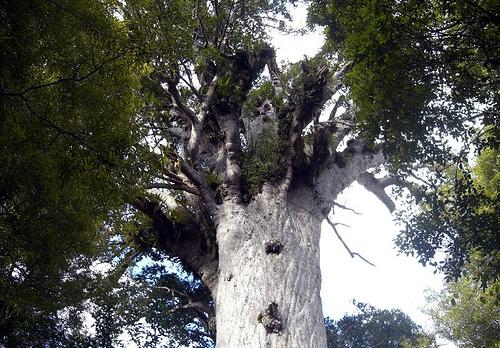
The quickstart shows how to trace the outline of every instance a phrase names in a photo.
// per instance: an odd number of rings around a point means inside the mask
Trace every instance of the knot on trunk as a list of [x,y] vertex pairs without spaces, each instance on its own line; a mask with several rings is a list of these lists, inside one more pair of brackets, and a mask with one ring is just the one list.
[[260,323],[262,323],[267,333],[279,333],[283,328],[280,316],[278,310],[278,305],[274,302],[270,302],[265,310],[259,314],[258,318],[257,318]]
[[276,254],[276,255],[280,254],[283,248],[283,244],[278,240],[272,240],[265,243],[265,250],[266,254]]

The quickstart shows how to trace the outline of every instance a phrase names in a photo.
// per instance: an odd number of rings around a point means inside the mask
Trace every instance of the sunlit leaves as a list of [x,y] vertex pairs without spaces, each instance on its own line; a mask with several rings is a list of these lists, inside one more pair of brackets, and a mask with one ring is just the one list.
[[438,333],[454,342],[459,347],[496,347],[500,341],[500,337],[498,329],[500,313],[499,305],[500,283],[497,279],[484,289],[477,277],[483,272],[482,266],[476,262],[484,258],[476,252],[467,266],[467,275],[458,281],[446,285],[445,292],[431,294],[427,299],[429,303],[427,310],[434,322]]

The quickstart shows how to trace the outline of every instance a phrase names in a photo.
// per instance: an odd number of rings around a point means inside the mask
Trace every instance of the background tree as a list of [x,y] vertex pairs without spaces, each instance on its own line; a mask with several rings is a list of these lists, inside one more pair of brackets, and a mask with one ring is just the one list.
[[[438,334],[454,342],[460,347],[496,347],[500,342],[500,338],[498,334],[500,313],[499,308],[500,285],[497,277],[498,251],[484,256],[480,251],[476,251],[471,256],[465,268],[465,274],[459,279],[446,285],[445,291],[438,293],[432,293],[428,298],[429,306],[427,310],[435,325]],[[466,207],[474,209],[470,215],[456,213],[460,206],[461,201],[457,200],[457,206],[449,205],[449,209],[442,211],[452,223],[458,223],[453,219],[460,219],[462,224],[468,227],[468,232],[481,233],[481,237],[487,240],[488,235],[494,235],[498,225],[498,204],[500,156],[497,150],[485,149],[477,158],[473,168],[472,187],[479,192],[474,196],[481,198],[473,204]],[[453,193],[446,187],[441,196],[446,197]],[[468,221],[463,218],[471,216],[473,220]]]
[[142,67],[136,64],[125,45],[126,35],[125,27],[112,14],[112,9],[107,2],[87,1],[5,1],[0,2],[0,267],[0,322],[1,342],[7,346],[56,346],[65,340],[67,328],[77,316],[62,318],[57,312],[71,305],[73,313],[93,289],[100,287],[90,265],[95,257],[107,258],[113,251],[107,243],[114,234],[105,225],[112,209],[120,209],[136,187],[140,187],[144,163],[139,157],[142,137],[135,116],[141,104],[139,90]]
[[[321,223],[334,208],[337,195],[356,180],[370,190],[392,211],[396,207],[384,188],[395,185],[423,204],[416,215],[399,214],[407,227],[398,242],[403,252],[416,252],[425,265],[442,249],[449,257],[439,267],[452,276],[459,275],[471,250],[479,249],[486,258],[497,252],[498,235],[473,229],[477,204],[484,195],[471,184],[465,155],[473,149],[495,148],[498,143],[498,90],[493,88],[498,78],[498,22],[496,2],[311,1],[311,22],[327,26],[328,40],[323,52],[312,59],[280,68],[266,31],[270,27],[286,28],[288,0],[183,0],[85,1],[41,0],[17,6],[17,2],[5,0],[1,3],[2,31],[1,105],[3,158],[1,204],[2,262],[6,295],[2,323],[8,345],[61,345],[71,331],[57,328],[81,321],[81,309],[72,310],[70,303],[87,304],[96,319],[95,343],[110,346],[119,333],[115,323],[136,327],[147,337],[168,332],[169,319],[181,324],[176,338],[188,340],[216,335],[218,347],[270,346],[327,346],[320,297],[319,240]],[[79,297],[47,296],[35,291],[43,284],[52,292],[82,280],[82,269],[89,277],[89,286],[75,285]],[[155,268],[140,267],[123,277],[126,268],[141,261],[173,261],[191,278],[186,282],[176,268],[169,269],[161,262]],[[450,209],[470,212],[467,218],[434,230]],[[129,320],[118,295],[131,296],[141,316]],[[441,187],[449,187],[458,200],[440,204]],[[108,261],[116,270],[95,272],[97,262]],[[29,313],[30,308],[38,309],[20,321],[12,313]],[[422,217],[431,217],[434,225],[421,225]],[[17,323],[44,325],[39,331]],[[458,152],[451,147],[452,140],[464,146]],[[494,228],[492,211],[484,219]],[[450,167],[457,173],[450,182]],[[39,312],[45,320],[32,320]]]
[[431,316],[438,334],[452,341],[459,347],[497,347],[500,343],[499,329],[500,325],[500,309],[499,305],[500,284],[498,280],[490,284],[484,289],[477,275],[481,272],[481,265],[475,262],[484,260],[479,257],[467,266],[468,274],[457,281],[447,284],[445,291],[431,294],[428,298],[429,304],[428,312]]
[[346,347],[351,348],[396,347],[436,347],[435,339],[430,335],[426,333],[406,315],[402,312],[398,310],[381,310],[364,303],[354,302],[358,310],[358,314],[346,315],[337,322],[326,317],[325,322],[327,333],[328,348]]

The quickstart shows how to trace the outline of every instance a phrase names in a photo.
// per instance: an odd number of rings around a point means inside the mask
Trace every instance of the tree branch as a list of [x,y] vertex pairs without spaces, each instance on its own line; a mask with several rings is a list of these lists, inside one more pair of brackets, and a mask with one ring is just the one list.
[[375,178],[372,173],[365,172],[358,177],[357,181],[362,185],[369,191],[373,193],[388,209],[392,213],[395,209],[395,204],[391,198],[387,194],[384,189],[386,186],[395,184],[390,180],[380,180]]
[[336,206],[342,209],[350,211],[355,214],[357,215],[361,215],[363,214],[355,210],[344,205],[340,204],[336,202],[334,202],[334,206]]
[[31,86],[21,91],[17,92],[4,92],[0,91],[0,95],[9,96],[15,96],[22,97],[28,92],[48,87],[51,87],[62,83],[71,81],[76,82],[81,82],[85,80],[98,72],[106,65],[122,57],[123,57],[124,53],[116,54],[109,58],[104,60],[99,64],[94,66],[94,68],[85,74],[81,76],[77,76],[77,74],[71,77],[62,77],[54,81],[36,85]]
[[48,126],[56,131],[61,134],[72,138],[77,141],[80,145],[94,153],[99,160],[106,164],[115,167],[118,165],[116,163],[112,162],[106,157],[96,148],[88,143],[83,139],[75,132],[69,131],[53,122],[48,118],[41,115],[33,109],[24,95],[19,96],[24,103],[29,113],[48,125]]
[[385,163],[387,159],[383,153],[379,150],[368,149],[360,140],[350,140],[346,149],[338,154],[338,152],[323,162],[320,166],[314,180],[314,189],[319,207],[326,214],[335,203],[335,197],[340,193],[359,177],[363,173],[369,169]]
[[192,124],[196,124],[197,120],[195,113],[184,104],[181,99],[179,92],[177,88],[177,81],[169,78],[163,75],[163,78],[167,84],[167,88],[172,100],[173,107],[180,111]]
[[200,12],[200,0],[197,0],[196,2],[195,11],[196,17],[200,26],[200,28],[203,38],[205,42],[205,47],[207,47],[209,43],[209,41],[205,27],[205,26],[201,17]]
[[207,93],[202,97],[203,101],[200,107],[200,111],[198,113],[195,117],[195,122],[192,123],[189,141],[188,144],[188,151],[191,161],[195,167],[198,167],[198,155],[199,147],[201,140],[202,132],[207,115],[214,100],[215,93],[216,87],[218,80],[217,74],[212,80],[209,85]]
[[329,83],[324,86],[323,97],[321,104],[321,106],[333,97],[335,93],[339,91],[341,87],[344,82],[345,75],[349,72],[353,65],[354,62],[348,61],[336,72],[334,74],[330,83]]
[[281,74],[278,66],[276,60],[275,50],[273,50],[273,54],[272,55],[269,59],[267,63],[267,65],[270,75],[271,80],[275,89],[275,93],[277,97],[281,96],[283,92],[283,89],[281,83]]
[[208,183],[204,177],[193,168],[182,158],[176,154],[169,154],[170,159],[179,163],[180,170],[191,182],[198,190],[200,196],[201,196],[211,218],[216,222],[217,220],[217,211],[218,213],[217,205],[215,201],[215,193],[210,187]]
[[311,121],[319,116],[320,110],[323,100],[324,88],[327,83],[328,69],[325,65],[319,65],[312,68],[309,67],[307,61],[302,61],[303,76],[290,93],[291,98],[286,106],[280,113],[280,135],[283,141],[288,143],[286,154],[285,153],[286,173],[281,188],[281,192],[286,192],[290,186],[293,176],[293,169],[299,143],[302,135],[302,131]]
[[358,257],[364,261],[365,262],[374,267],[375,267],[375,265],[369,261],[357,252],[353,252],[345,242],[338,231],[336,227],[336,224],[332,222],[328,216],[327,215],[326,220],[328,223],[333,229],[337,237],[341,242],[344,247],[352,258]]
[[212,292],[215,297],[216,285],[216,277],[218,269],[218,259],[217,246],[215,242],[215,233],[213,224],[211,222],[207,223],[203,220],[203,213],[198,209],[191,213],[188,221],[184,222],[173,220],[163,212],[161,205],[144,197],[140,197],[130,204],[151,219],[152,225],[152,230],[157,233],[146,235],[143,247],[148,248],[155,247],[165,252],[172,257],[178,258],[190,271],[194,272]]
[[195,189],[185,184],[179,184],[181,183],[176,184],[164,183],[153,183],[148,185],[147,185],[146,189],[163,189],[178,190],[190,193],[196,195],[200,196],[200,193]]

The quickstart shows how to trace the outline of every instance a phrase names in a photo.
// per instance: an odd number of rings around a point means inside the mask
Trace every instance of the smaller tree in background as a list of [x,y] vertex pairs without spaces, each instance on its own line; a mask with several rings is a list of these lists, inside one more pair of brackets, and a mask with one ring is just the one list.
[[357,308],[359,313],[350,315],[348,314],[339,320],[335,321],[329,318],[325,318],[325,324],[327,331],[327,336],[328,348],[346,347],[349,348],[371,348],[375,347],[394,348],[417,347],[437,347],[433,336],[425,332],[403,312],[397,309],[388,310],[382,309],[378,309],[370,305],[364,303],[353,301]]
[[477,260],[483,260],[478,254],[468,266],[468,274],[457,281],[447,284],[445,290],[439,293],[434,292],[427,298],[430,305],[427,311],[434,323],[438,334],[452,341],[459,347],[481,348],[486,347],[500,347],[500,314],[499,299],[500,281],[491,282],[484,290],[478,277],[480,266]]

